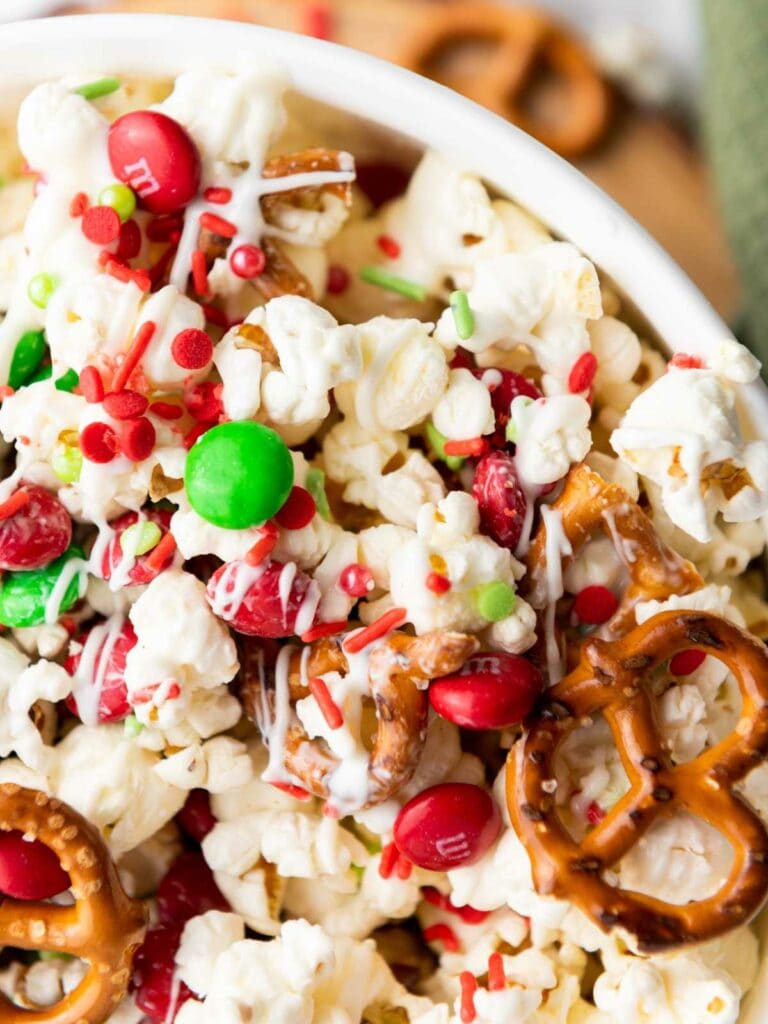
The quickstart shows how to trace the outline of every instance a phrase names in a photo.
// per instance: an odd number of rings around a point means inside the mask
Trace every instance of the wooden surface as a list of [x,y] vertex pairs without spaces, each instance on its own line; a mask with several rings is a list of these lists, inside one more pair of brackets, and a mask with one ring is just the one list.
[[[700,154],[672,121],[618,104],[612,131],[598,149],[575,164],[639,220],[677,260],[726,319],[733,316],[738,307],[738,290],[735,272],[727,250],[706,169]],[[108,0],[100,10],[165,13],[231,18],[296,31],[316,32],[327,26],[334,40],[397,62],[406,50],[408,41],[423,19],[432,15],[441,0],[326,0],[321,4],[307,0]]]

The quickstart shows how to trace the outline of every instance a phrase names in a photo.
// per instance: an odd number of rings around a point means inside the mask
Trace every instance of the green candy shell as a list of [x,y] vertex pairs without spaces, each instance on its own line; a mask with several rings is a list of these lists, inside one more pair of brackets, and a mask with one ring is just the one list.
[[10,366],[8,383],[15,390],[26,384],[38,368],[47,348],[44,332],[32,330],[25,333],[20,337],[16,344]]
[[187,456],[185,471],[185,487],[191,505],[200,516],[215,525],[226,529],[244,529],[264,523],[280,509],[290,494],[294,477],[293,463],[289,450],[277,433],[261,424],[246,420],[221,424],[210,429],[197,440]]
[[[10,627],[25,627],[43,624],[45,620],[45,608],[61,572],[67,562],[74,558],[84,559],[84,552],[79,548],[73,546],[46,567],[29,571],[9,572],[4,575],[0,584],[0,623]],[[80,587],[81,574],[77,572],[73,577],[65,592],[60,608],[60,613],[69,610],[81,596]]]

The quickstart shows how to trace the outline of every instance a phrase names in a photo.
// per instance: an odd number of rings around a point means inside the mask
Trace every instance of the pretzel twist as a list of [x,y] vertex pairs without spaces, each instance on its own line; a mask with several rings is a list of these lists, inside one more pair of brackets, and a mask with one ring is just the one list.
[[[532,136],[562,155],[572,157],[589,149],[603,136],[608,124],[610,109],[610,92],[583,46],[545,14],[531,9],[514,9],[475,3],[454,3],[424,14],[423,24],[400,57],[400,62],[416,72],[435,78],[510,120]],[[560,85],[558,117],[553,118],[544,110],[529,109],[526,99],[537,71],[543,64]],[[465,75],[448,67],[450,51],[472,42],[491,42],[496,46],[481,68]]]
[[[477,640],[466,634],[434,631],[416,638],[396,631],[371,651],[368,663],[370,694],[375,709],[377,725],[369,756],[367,807],[379,804],[394,794],[409,780],[417,765],[425,740],[428,709],[426,686],[431,679],[457,671],[478,647]],[[329,781],[340,762],[323,740],[310,738],[295,713],[285,735],[284,766],[309,792],[323,799],[330,798]],[[289,668],[290,699],[294,702],[309,696],[306,679],[332,672],[346,674],[349,670],[348,659],[338,638],[324,638],[313,644],[302,672],[302,652],[294,651]],[[241,688],[241,697],[247,714],[256,722],[262,697],[260,678],[252,673]]]
[[99,1024],[110,1016],[127,991],[133,954],[143,938],[147,918],[142,904],[125,895],[114,864],[99,833],[85,818],[61,801],[42,792],[7,783],[0,785],[0,830],[18,831],[47,845],[59,858],[62,869],[68,873],[75,902],[72,906],[3,897],[0,906],[0,944],[27,950],[49,950],[69,953],[88,962],[88,972],[78,986],[55,1005],[39,1010],[28,1010],[12,1004],[6,997],[0,997],[0,1023],[5,1024]]
[[[711,613],[670,611],[659,614],[617,641],[589,640],[583,647],[580,664],[571,674],[546,692],[540,707],[508,759],[507,798],[513,825],[530,855],[536,891],[572,901],[605,931],[620,927],[636,937],[641,952],[657,952],[715,937],[752,919],[768,896],[768,832],[758,816],[733,789],[768,754],[768,653],[764,645],[732,623]],[[607,884],[602,874],[620,861],[658,819],[683,809],[708,823],[728,840],[735,852],[731,872],[717,894],[681,906]],[[743,701],[739,722],[729,736],[688,763],[674,765],[661,744],[645,679],[678,651],[694,648],[719,658],[736,677]],[[554,798],[546,794],[543,784],[554,776],[554,760],[561,743],[589,717],[600,712],[608,722],[631,788],[580,843],[572,838],[557,815]]]

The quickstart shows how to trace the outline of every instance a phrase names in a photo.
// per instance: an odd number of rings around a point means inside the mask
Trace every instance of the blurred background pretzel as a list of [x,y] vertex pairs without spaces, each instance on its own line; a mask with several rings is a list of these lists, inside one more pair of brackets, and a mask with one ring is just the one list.
[[146,921],[143,905],[125,895],[113,862],[100,835],[90,823],[68,805],[42,792],[7,783],[0,785],[0,829],[7,832],[16,830],[50,848],[60,860],[61,867],[69,876],[75,902],[70,906],[4,897],[0,903],[0,945],[29,950],[45,950],[70,954],[87,962],[89,968],[82,982],[58,1003],[36,1011],[22,1009],[0,996],[0,1022],[7,1024],[100,1024],[110,1016],[127,991],[133,954],[143,938]]
[[[749,920],[759,911],[768,894],[768,833],[757,815],[733,789],[768,753],[768,652],[763,644],[731,622],[710,613],[670,611],[659,614],[617,641],[590,640],[583,645],[580,665],[548,692],[508,760],[507,797],[512,823],[530,855],[536,891],[574,902],[605,931],[618,927],[636,936],[640,952],[657,952],[716,937]],[[730,874],[717,893],[680,906],[608,884],[602,874],[620,861],[660,817],[684,810],[707,822],[730,842],[734,855]],[[672,764],[661,741],[646,680],[677,652],[693,648],[719,658],[735,675],[744,702],[735,731],[688,763]],[[608,723],[630,783],[629,790],[580,843],[571,837],[560,819],[545,783],[555,777],[555,758],[561,743],[588,718],[601,712]]]

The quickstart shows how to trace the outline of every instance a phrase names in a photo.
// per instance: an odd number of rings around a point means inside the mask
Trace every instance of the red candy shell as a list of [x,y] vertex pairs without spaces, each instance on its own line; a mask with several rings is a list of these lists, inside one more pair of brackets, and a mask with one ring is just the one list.
[[415,864],[428,870],[443,871],[474,863],[488,850],[497,837],[501,827],[501,817],[498,807],[489,793],[477,786],[463,783],[445,783],[427,789],[408,802],[399,813],[394,826],[394,840],[400,852]]
[[521,721],[530,712],[543,684],[541,674],[533,664],[519,655],[490,652],[470,658],[460,672],[434,681],[429,688],[430,703],[437,713],[461,727],[476,730],[505,728]]

